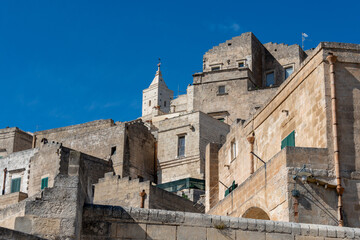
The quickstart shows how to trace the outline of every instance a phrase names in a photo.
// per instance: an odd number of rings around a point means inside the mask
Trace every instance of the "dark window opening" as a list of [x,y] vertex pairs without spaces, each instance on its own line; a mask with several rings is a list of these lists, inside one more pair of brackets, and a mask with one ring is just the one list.
[[238,65],[238,67],[244,67],[245,66],[244,62],[239,62]]
[[292,66],[290,67],[285,68],[285,79],[287,79],[293,72],[293,67]]
[[111,148],[111,156],[116,154],[116,146],[115,146]]
[[213,67],[212,66],[211,71],[219,71],[220,69],[220,67]]
[[179,136],[178,139],[178,157],[186,156],[185,155],[185,136]]
[[225,120],[224,118],[219,118],[218,120],[222,122],[226,121]]
[[149,106],[151,106],[151,100],[149,100]]
[[274,72],[270,72],[266,74],[266,87],[269,87],[274,85],[275,83],[275,79]]
[[164,107],[166,107],[166,101],[164,101]]
[[225,94],[226,92],[225,86],[219,86],[218,89],[218,94]]

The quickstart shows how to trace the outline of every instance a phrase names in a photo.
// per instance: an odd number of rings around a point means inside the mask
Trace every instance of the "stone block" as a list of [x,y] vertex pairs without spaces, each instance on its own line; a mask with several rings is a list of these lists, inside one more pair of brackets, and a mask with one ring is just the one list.
[[247,230],[248,228],[248,219],[246,218],[240,218],[238,219],[239,223],[239,228],[242,230]]
[[222,229],[212,228],[207,228],[207,232],[206,234],[207,240],[222,240],[235,239],[236,237],[236,235],[235,230],[234,230],[227,228]]
[[147,225],[147,234],[148,239],[154,239],[175,240],[176,238],[176,226],[160,225],[148,224],[150,225]]
[[350,239],[354,239],[355,238],[355,234],[354,229],[350,228],[344,228],[345,232],[345,234],[346,238]]
[[266,238],[266,236],[264,232],[257,232],[247,231],[237,230],[235,231],[236,235],[236,239],[243,240],[265,240]]
[[266,221],[265,226],[265,231],[269,233],[273,232],[275,229],[275,222],[273,221]]
[[257,231],[260,231],[261,232],[266,230],[266,222],[268,221],[257,219],[256,220],[256,227]]
[[300,235],[301,233],[301,225],[298,223],[291,223],[292,227],[292,233],[295,235]]
[[185,213],[183,212],[176,211],[175,214],[175,222],[178,223],[184,223],[185,219]]
[[327,227],[323,225],[319,225],[318,227],[319,231],[318,229],[319,233],[318,231],[319,236],[327,237]]
[[293,234],[281,233],[266,233],[266,240],[294,240],[295,236]]
[[231,218],[229,223],[231,228],[236,229],[240,228],[239,227],[239,218],[235,218],[233,217]]
[[248,221],[248,230],[255,231],[257,230],[256,225],[256,220],[254,219],[250,219],[246,220]]
[[310,233],[308,234],[311,236],[319,236],[319,225],[309,224]]
[[309,236],[310,234],[310,228],[309,224],[304,224],[303,222],[300,226],[301,230],[301,235],[305,236]]
[[15,220],[15,230],[27,233],[31,233],[32,231],[32,218],[30,217],[26,217],[27,216],[23,217],[17,217]]
[[177,229],[177,240],[186,240],[190,239],[195,240],[204,240],[208,239],[205,237],[207,236],[206,229],[205,227],[198,227],[182,226],[178,226]]
[[316,236],[318,237],[312,236],[302,236],[296,235],[295,238],[295,240],[325,240],[325,239],[324,237]]
[[118,223],[116,226],[116,237],[118,237],[122,239],[145,239],[146,237],[146,224],[128,223],[124,224]]

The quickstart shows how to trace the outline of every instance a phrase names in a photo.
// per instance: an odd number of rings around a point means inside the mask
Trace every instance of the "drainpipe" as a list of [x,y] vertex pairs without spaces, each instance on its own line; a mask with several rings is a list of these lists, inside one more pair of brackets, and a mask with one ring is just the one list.
[[339,158],[338,137],[338,131],[337,126],[338,124],[337,119],[336,96],[335,79],[335,75],[334,64],[336,61],[337,57],[335,56],[331,53],[329,53],[329,54],[326,59],[327,59],[330,65],[330,72],[329,70],[330,76],[331,97],[332,113],[332,126],[333,136],[334,158],[334,163],[337,187],[336,188],[338,195],[338,225],[343,227],[342,204],[342,195],[344,191],[344,189],[341,185],[340,168]]
[[5,168],[4,171],[3,188],[2,191],[2,195],[5,195],[5,186],[6,182],[7,168]]
[[141,193],[140,191],[140,194],[139,194],[141,198],[141,201],[140,208],[144,208],[145,197],[146,195],[144,188]]
[[251,134],[253,135],[247,138],[247,139],[250,144],[251,151],[250,152],[250,174],[253,174],[254,172],[254,155],[252,153],[254,150],[254,142],[255,140],[254,133]]

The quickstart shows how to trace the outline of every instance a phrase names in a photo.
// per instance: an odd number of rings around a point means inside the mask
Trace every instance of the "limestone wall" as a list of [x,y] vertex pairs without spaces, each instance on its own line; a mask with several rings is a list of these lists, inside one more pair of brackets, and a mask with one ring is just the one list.
[[11,194],[11,187],[12,179],[17,178],[21,178],[20,188],[20,192],[26,193],[28,192],[29,168],[30,160],[38,151],[38,149],[31,149],[13,153],[12,153],[3,158],[0,159],[0,189],[3,190],[4,169],[7,168],[5,187],[5,194]]
[[38,237],[20,232],[19,231],[15,231],[10,229],[0,227],[0,240],[42,240],[43,238]]
[[0,196],[0,209],[19,202],[27,198],[29,196],[25,193],[19,192],[14,192],[16,193],[12,193]]
[[145,181],[143,182],[138,179],[130,180],[128,177],[124,178],[118,178],[120,177],[111,173],[106,173],[105,178],[99,179],[99,183],[95,184],[94,204],[136,207],[141,207],[141,198],[140,194],[144,189],[146,194],[145,196],[144,208],[162,209],[195,212],[201,212],[197,208],[193,206],[193,202],[176,195],[176,194],[168,192],[155,186],[149,181]]
[[12,127],[14,128],[10,128],[0,129],[0,149],[4,149],[6,152],[5,156],[6,155],[11,153],[29,149],[32,147],[32,141],[33,137],[32,135],[21,130],[16,127]]
[[312,239],[316,240],[335,239],[356,239],[360,237],[360,231],[356,228],[348,228],[323,225],[303,224],[229,217],[227,216],[215,216],[202,214],[166,211],[162,210],[104,206],[93,205],[84,207],[83,220],[82,239],[163,239],[169,240],[194,239],[214,239],[218,240],[239,239],[243,240],[248,239],[268,240],[273,239],[287,239],[295,240]]
[[141,176],[146,179],[154,180],[154,145],[155,139],[141,121],[134,121],[126,123],[118,123],[114,124],[110,118],[109,120],[101,120],[63,128],[48,130],[36,133],[38,141],[37,145],[43,137],[47,138],[49,142],[53,141],[60,142],[66,147],[82,152],[95,157],[112,161],[116,174],[123,176],[127,176],[136,177]]
[[[158,179],[159,183],[164,183],[190,177],[200,179],[204,179],[205,164],[205,152],[206,144],[210,142],[220,142],[224,140],[229,128],[228,125],[214,119],[201,112],[192,113],[186,114],[170,119],[165,120],[159,123],[158,140],[158,175]],[[178,156],[178,140],[179,136],[185,136],[185,156]]]

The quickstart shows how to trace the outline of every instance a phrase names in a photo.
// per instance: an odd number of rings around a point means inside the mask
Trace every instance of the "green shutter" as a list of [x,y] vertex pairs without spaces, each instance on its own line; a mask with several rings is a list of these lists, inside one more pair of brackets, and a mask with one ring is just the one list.
[[21,178],[14,178],[13,180],[12,178],[11,185],[11,193],[19,192],[20,190],[20,188]]
[[294,131],[290,133],[287,137],[282,140],[281,145],[281,149],[285,148],[287,146],[295,147],[295,131]]
[[48,177],[44,178],[41,180],[41,190],[48,187]]

